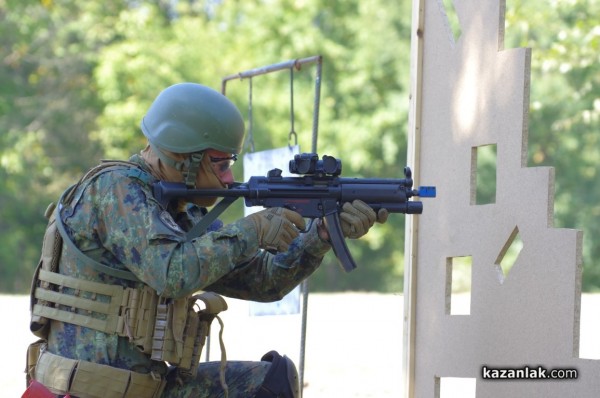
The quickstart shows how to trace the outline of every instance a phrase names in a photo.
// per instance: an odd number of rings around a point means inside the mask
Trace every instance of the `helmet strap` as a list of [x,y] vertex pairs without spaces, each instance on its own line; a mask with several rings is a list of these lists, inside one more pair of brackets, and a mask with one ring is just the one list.
[[193,153],[183,161],[185,168],[182,172],[184,176],[185,183],[188,188],[196,188],[196,180],[200,165],[204,156],[204,152],[197,152]]
[[185,184],[189,188],[196,188],[196,177],[198,173],[200,165],[204,156],[204,152],[196,152],[185,158],[184,160],[178,161],[168,156],[160,149],[155,145],[153,143],[149,142],[152,149],[163,163],[179,171],[183,174]]

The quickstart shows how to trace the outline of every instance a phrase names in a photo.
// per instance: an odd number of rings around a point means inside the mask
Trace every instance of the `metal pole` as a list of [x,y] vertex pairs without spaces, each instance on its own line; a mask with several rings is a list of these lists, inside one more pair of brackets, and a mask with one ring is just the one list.
[[295,68],[296,70],[300,70],[302,65],[316,62],[319,66],[322,62],[322,55],[290,60],[274,64],[252,69],[234,74],[229,75],[222,78],[221,92],[225,95],[226,93],[226,83],[231,80],[248,78],[269,73],[286,69]]
[[[315,97],[313,114],[312,137],[312,142],[311,151],[317,154],[317,146],[319,119],[321,88],[322,64],[322,56],[318,55],[305,58],[290,60],[245,71],[226,76],[222,79],[221,90],[222,94],[226,96],[226,85],[228,81],[238,79],[250,78],[261,75],[282,70],[293,69],[300,70],[302,65],[316,62],[317,70],[315,81]],[[306,338],[308,301],[309,291],[308,281],[306,278],[301,285],[301,289],[303,297],[302,314],[300,355],[298,367],[299,367],[299,374],[300,394],[303,395]]]
[[[303,391],[304,379],[305,357],[306,336],[307,324],[307,316],[308,304],[309,288],[308,279],[306,279],[301,283],[301,288],[303,299],[302,310],[301,341],[299,367],[300,392],[302,397]],[[315,84],[315,98],[313,115],[312,138],[312,142],[311,153],[317,153],[318,125],[320,103],[322,64],[322,57],[318,56],[316,60],[317,64],[317,70]]]

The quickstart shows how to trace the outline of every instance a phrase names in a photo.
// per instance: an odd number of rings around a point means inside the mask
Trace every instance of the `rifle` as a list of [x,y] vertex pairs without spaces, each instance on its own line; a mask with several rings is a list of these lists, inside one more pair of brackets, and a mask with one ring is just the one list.
[[159,181],[152,186],[155,199],[165,207],[174,199],[187,199],[197,197],[220,197],[224,198],[188,233],[188,241],[201,234],[220,213],[239,197],[244,197],[246,206],[283,207],[296,211],[304,217],[313,220],[317,218],[325,218],[334,252],[346,273],[357,268],[343,237],[339,216],[343,204],[358,199],[366,203],[376,211],[383,207],[391,213],[421,214],[423,209],[422,202],[409,200],[412,196],[429,197],[436,197],[436,188],[432,186],[425,186],[413,189],[412,173],[409,167],[404,168],[405,179],[340,178],[342,167],[340,159],[325,155],[321,160],[316,153],[302,153],[294,156],[289,165],[290,173],[300,175],[296,177],[283,177],[281,169],[271,169],[266,177],[254,176],[244,183],[235,183],[228,189],[190,189],[183,183]]

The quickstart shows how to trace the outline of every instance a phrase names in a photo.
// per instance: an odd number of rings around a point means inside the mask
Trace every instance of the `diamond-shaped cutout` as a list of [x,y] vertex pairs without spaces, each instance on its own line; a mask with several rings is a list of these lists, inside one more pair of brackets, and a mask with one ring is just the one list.
[[520,253],[523,247],[523,242],[520,237],[518,227],[515,227],[499,254],[495,262],[495,265],[498,272],[498,277],[501,284],[505,281],[510,271],[515,264]]
[[452,34],[453,43],[457,42],[462,32],[459,19],[455,9],[453,0],[437,0],[441,1],[444,12],[448,23],[448,26]]

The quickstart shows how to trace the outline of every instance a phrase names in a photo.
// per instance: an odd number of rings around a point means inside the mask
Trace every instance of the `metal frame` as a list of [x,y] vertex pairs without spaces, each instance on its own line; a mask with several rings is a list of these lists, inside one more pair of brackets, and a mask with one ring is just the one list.
[[[321,91],[322,61],[322,56],[318,55],[305,58],[295,59],[256,68],[234,74],[228,75],[222,78],[221,87],[222,94],[226,96],[226,87],[228,82],[232,80],[238,80],[249,79],[249,105],[250,113],[249,118],[251,119],[252,99],[252,78],[258,76],[274,72],[285,70],[289,70],[293,73],[294,70],[300,70],[303,65],[310,64],[316,64],[317,71],[315,79],[315,97],[313,113],[312,138],[311,152],[317,153],[318,127]],[[299,379],[301,396],[303,391],[305,360],[305,350],[307,318],[308,300],[309,291],[308,280],[304,280],[301,285],[301,289],[303,297],[302,306],[301,344],[300,348],[299,371]],[[293,76],[292,74],[291,81],[292,127],[290,135],[295,134],[293,126]],[[251,135],[252,121],[253,120],[249,120],[249,135]],[[254,151],[253,143],[250,150]]]

